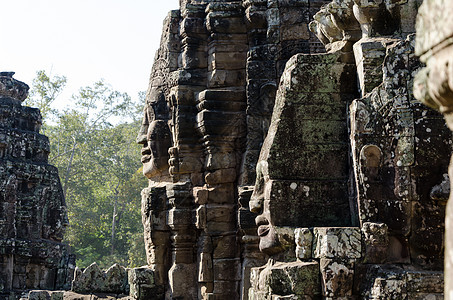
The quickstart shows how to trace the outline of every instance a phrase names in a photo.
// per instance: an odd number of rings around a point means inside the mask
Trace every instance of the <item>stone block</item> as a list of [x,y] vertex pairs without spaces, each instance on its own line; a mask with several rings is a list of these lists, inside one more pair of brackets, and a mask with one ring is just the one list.
[[205,180],[207,184],[213,185],[223,183],[230,183],[235,182],[236,178],[236,169],[232,168],[227,168],[229,169],[222,169],[207,173],[205,177]]
[[130,296],[134,299],[142,299],[140,293],[142,288],[151,288],[155,286],[155,276],[154,271],[150,269],[145,267],[139,268],[128,269],[128,282],[130,286]]
[[207,56],[205,51],[202,52],[198,51],[188,50],[184,50],[180,55],[178,60],[180,61],[181,68],[188,69],[204,68],[208,67],[208,61]]
[[294,262],[290,263],[277,263],[271,266],[269,265],[261,271],[259,282],[260,281],[259,285],[261,290],[267,288],[269,293],[279,295],[283,295],[294,294],[298,296],[308,295],[306,296],[311,296],[320,295],[319,268],[319,264],[316,262]]
[[223,185],[219,185],[212,187],[208,188],[208,199],[209,203],[226,204],[228,203],[233,204],[235,201],[234,189],[234,185],[232,184],[221,184]]
[[271,176],[275,179],[292,179],[307,180],[311,179],[342,180],[346,179],[348,166],[347,161],[348,154],[346,145],[341,143],[321,144],[305,144],[302,150],[295,147],[299,139],[294,137],[294,135],[287,135],[283,133],[275,138],[281,144],[273,144],[270,151],[273,156],[280,152],[282,156],[277,160],[269,161],[269,171]]
[[210,234],[216,235],[235,232],[237,228],[236,223],[228,222],[218,222],[212,221],[214,222],[208,222],[206,227],[206,231]]
[[200,205],[207,204],[208,202],[208,191],[206,188],[200,187],[194,187],[193,190],[193,195],[196,203]]
[[300,23],[300,24],[281,26],[280,33],[280,37],[282,41],[291,40],[308,40],[310,36],[308,26],[308,24],[304,23]]
[[207,223],[206,210],[206,205],[200,205],[196,210],[196,219],[195,226],[199,229],[203,229],[205,228]]
[[214,283],[214,287],[213,294],[215,295],[215,299],[216,299],[222,295],[225,297],[219,299],[238,299],[239,297],[238,293],[239,289],[239,281],[231,281],[215,280]]
[[294,233],[295,235],[296,251],[295,249],[296,255],[296,257],[302,260],[310,259],[312,255],[312,249],[313,235],[309,228],[296,228]]
[[251,268],[250,273],[250,284],[252,289],[259,290],[259,286],[260,274],[266,267],[266,265],[263,266],[255,267],[253,267]]
[[28,300],[46,300],[50,299],[50,295],[48,291],[38,290],[33,290],[28,293]]
[[173,298],[180,298],[197,299],[197,279],[198,277],[196,264],[191,264],[175,263],[170,269],[168,274],[169,284],[171,288]]
[[174,208],[170,210],[169,209],[167,219],[168,225],[173,226],[187,225],[192,224],[193,218],[193,214],[192,210],[188,209],[178,209]]
[[431,268],[439,269],[443,267],[444,233],[445,229],[443,225],[445,217],[445,206],[432,202],[422,203],[415,200],[412,205],[411,237],[410,235],[409,240],[411,255],[411,259],[418,264],[428,266],[432,266]]
[[126,292],[128,277],[126,269],[118,264],[113,264],[105,273],[105,279],[104,292],[120,294]]
[[[337,226],[342,225],[346,226],[350,223],[349,210],[349,206],[347,202],[347,189],[346,182],[340,181],[332,181],[326,182],[322,181],[282,180],[273,180],[266,183],[271,186],[267,189],[270,193],[268,203],[271,218],[275,226],[305,227],[318,226]],[[313,214],[313,211],[323,211],[323,215]]]
[[313,230],[314,235],[313,250],[313,256],[316,258],[356,259],[361,258],[361,233],[359,228],[351,227],[315,227]]
[[276,73],[280,76],[283,72],[283,68],[285,67],[286,61],[292,57],[293,56],[300,53],[308,54],[310,50],[310,45],[308,41],[306,40],[284,40],[281,38],[282,39],[281,44],[281,50],[280,57],[279,55],[281,69],[277,68],[278,72]]
[[185,69],[181,70],[177,70],[170,73],[170,80],[176,84],[181,85],[188,85],[204,87],[206,86],[206,74],[205,70],[201,69],[201,71],[197,69],[183,70]]
[[279,8],[280,7],[299,7],[297,8],[303,7],[307,7],[310,3],[312,1],[306,0],[277,0]]
[[180,26],[180,34],[183,36],[197,37],[204,38],[206,34],[206,29],[204,25],[204,20],[200,18],[194,18],[186,17],[181,21]]
[[208,84],[208,88],[217,88],[224,87],[239,86],[243,86],[245,82],[246,76],[245,72],[245,68],[238,70],[231,70],[215,69],[210,72],[208,72],[207,76]]
[[65,291],[62,299],[73,300],[98,300],[96,299],[92,299],[97,296],[95,296],[91,294],[81,294],[75,293],[71,291]]
[[277,25],[269,25],[267,29],[267,34],[266,32],[267,40],[271,43],[278,44],[280,41],[280,27]]
[[293,251],[295,244],[295,232],[294,228],[290,227],[282,227],[274,226],[274,231],[280,243],[284,249],[292,249]]
[[414,300],[443,300],[444,298],[444,294],[442,293],[415,293],[409,292],[407,295],[407,299]]
[[246,59],[246,51],[242,52],[213,52],[209,54],[208,59],[208,66],[209,66],[208,70],[211,71],[216,69],[231,70],[245,69]]
[[242,100],[235,101],[222,101],[212,100],[204,101],[200,102],[197,106],[199,110],[199,111],[206,110],[216,110],[221,111],[236,112],[240,112],[244,111],[246,107],[246,103],[241,99]]
[[322,285],[323,297],[331,297],[335,299],[342,297],[352,296],[353,285],[354,271],[354,266],[353,262],[345,260],[320,258],[320,266]]
[[214,250],[213,255],[214,259],[218,259],[233,258],[238,257],[239,253],[239,244],[237,238],[237,237],[234,233],[234,235],[225,235],[217,237],[213,237]]
[[246,27],[243,18],[237,17],[230,17],[226,18],[219,14],[209,13],[206,19],[206,27],[210,32],[215,33],[241,34],[246,33]]
[[364,222],[361,229],[363,237],[363,263],[374,263],[378,264],[386,262],[387,257],[387,250],[389,245],[388,232],[388,228],[386,224],[380,223]]
[[[443,293],[444,289],[444,273],[441,271],[407,271],[406,275],[407,277],[407,289],[408,293],[420,293],[435,294],[439,294]],[[436,297],[432,299],[437,299]]]
[[83,272],[78,269],[77,268],[75,272],[75,276],[73,281],[71,290],[78,293],[89,293],[93,291],[102,292],[105,287],[105,275],[103,271],[99,267],[96,263],[92,263],[91,265],[86,268]]
[[399,299],[404,300],[408,299],[407,294],[406,285],[404,279],[400,278],[393,278],[376,278],[374,282],[371,292],[371,297],[374,297],[386,299]]
[[234,258],[232,259],[213,259],[214,270],[213,271],[215,280],[236,281],[241,281],[241,262],[239,258]]
[[234,222],[236,219],[236,208],[234,205],[230,204],[222,204],[224,205],[216,204],[207,204],[206,207],[207,222]]
[[257,226],[255,222],[255,218],[257,217],[257,213],[253,213],[247,208],[239,208],[238,213],[238,222],[239,226],[241,229],[246,231],[251,230],[255,232],[256,232]]
[[303,299],[306,297],[302,298],[293,294],[289,295],[282,296],[278,295],[271,295],[271,299],[274,300],[296,300]]
[[275,78],[276,76],[276,65],[275,61],[270,61],[264,60],[266,61],[249,60],[246,65],[247,77],[249,79],[267,79],[271,80]]
[[387,252],[387,256],[386,263],[408,264],[411,262],[410,251],[408,240],[406,237],[399,235],[389,235],[389,244]]

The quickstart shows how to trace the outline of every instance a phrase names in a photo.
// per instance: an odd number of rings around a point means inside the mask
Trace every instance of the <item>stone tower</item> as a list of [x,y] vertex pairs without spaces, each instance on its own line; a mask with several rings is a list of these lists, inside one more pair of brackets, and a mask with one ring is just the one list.
[[29,87],[24,83],[13,79],[14,72],[0,72],[0,237],[0,296],[31,289],[47,289],[66,288],[70,287],[71,274],[69,266],[74,263],[73,258],[69,255],[67,246],[62,243],[63,234],[65,227],[68,223],[65,204],[57,169],[48,164],[49,142],[47,137],[39,133],[41,125],[41,117],[39,109],[21,106],[21,102],[27,97]]
[[[142,191],[142,211],[149,267],[153,270],[162,297],[173,299],[378,299],[414,299],[418,297],[442,297],[442,265],[446,170],[452,139],[440,115],[417,102],[411,91],[414,73],[421,67],[414,54],[415,17],[421,0],[278,0],[200,1],[180,1],[180,10],[172,11],[165,20],[161,44],[152,70],[138,143],[143,144],[144,175],[149,178],[149,186]],[[436,136],[428,134],[434,129]]]

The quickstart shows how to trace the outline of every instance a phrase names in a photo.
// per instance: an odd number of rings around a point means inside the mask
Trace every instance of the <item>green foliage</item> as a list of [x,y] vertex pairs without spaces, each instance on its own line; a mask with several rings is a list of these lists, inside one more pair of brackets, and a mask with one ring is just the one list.
[[[85,267],[95,261],[102,267],[107,267],[115,262],[127,266],[146,265],[140,209],[140,191],[148,183],[141,173],[140,148],[135,142],[136,133],[140,123],[141,116],[136,105],[127,94],[116,91],[102,81],[97,82],[92,86],[81,88],[78,94],[72,96],[73,106],[63,111],[56,111],[49,107],[64,85],[61,77],[49,78],[44,71],[39,71],[32,88],[39,87],[38,91],[32,91],[32,95],[42,92],[43,105],[40,109],[52,113],[55,119],[46,125],[46,134],[49,138],[51,146],[49,162],[58,167],[68,210],[70,225],[64,238],[75,250],[78,267]],[[36,103],[34,99],[28,103]],[[45,89],[40,87],[50,87]]]
[[27,106],[39,108],[44,121],[44,128],[46,124],[45,122],[53,118],[57,111],[51,107],[52,104],[61,93],[65,86],[67,81],[66,77],[62,76],[57,76],[49,77],[42,69],[36,73],[36,77],[33,81],[28,97],[24,103]]

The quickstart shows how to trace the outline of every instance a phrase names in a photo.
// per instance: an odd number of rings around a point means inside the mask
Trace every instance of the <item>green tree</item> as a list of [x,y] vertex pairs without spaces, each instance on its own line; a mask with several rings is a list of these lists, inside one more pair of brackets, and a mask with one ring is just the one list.
[[47,75],[44,70],[41,70],[36,73],[36,76],[33,80],[30,90],[28,98],[25,100],[24,105],[39,108],[43,119],[43,128],[47,127],[46,121],[50,120],[54,117],[58,110],[53,109],[51,105],[57,98],[61,93],[66,85],[67,81],[66,76],[57,76],[59,75],[51,76]]
[[141,115],[136,105],[127,94],[113,90],[111,86],[102,81],[97,82],[91,86],[82,88],[72,98],[72,107],[62,111],[53,111],[48,108],[58,94],[60,85],[56,84],[52,85],[48,82],[56,82],[55,78],[50,78],[43,73],[38,72],[36,87],[47,86],[54,88],[41,98],[46,99],[41,108],[53,115],[55,120],[46,124],[46,132],[51,144],[50,163],[58,167],[68,210],[70,224],[65,237],[76,253],[78,266],[85,267],[95,261],[103,267],[107,267],[115,262],[125,265],[134,266],[145,264],[145,259],[140,207],[140,191],[146,184],[146,179],[141,175],[140,148],[135,142],[136,133],[140,123]]

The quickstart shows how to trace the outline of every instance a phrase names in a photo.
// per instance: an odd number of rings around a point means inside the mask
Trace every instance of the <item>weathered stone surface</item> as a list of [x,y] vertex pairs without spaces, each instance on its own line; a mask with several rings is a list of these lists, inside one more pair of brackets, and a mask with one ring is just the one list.
[[162,42],[151,75],[140,142],[144,145],[144,168],[151,184],[143,192],[143,212],[148,261],[160,286],[165,286],[166,297],[194,299],[307,299],[324,297],[328,299],[385,298],[407,299],[440,296],[438,289],[410,288],[408,270],[441,270],[443,218],[447,182],[445,162],[452,144],[450,135],[439,116],[416,103],[410,89],[414,74],[421,67],[414,55],[414,20],[420,0],[373,1],[335,0],[278,0],[210,1],[186,0],[166,20]]
[[[308,296],[315,297],[320,294],[319,273],[319,264],[315,262],[295,262],[291,263],[277,263],[274,265],[269,264],[264,268],[252,268],[252,274],[251,278],[253,294],[263,292],[268,295],[272,295],[287,296],[287,295],[294,294],[300,297]],[[267,300],[272,298],[263,298]]]
[[117,264],[112,265],[109,269],[105,271],[101,270],[97,264],[93,263],[83,271],[77,268],[75,271],[75,275],[72,284],[71,290],[77,293],[83,294],[92,293],[107,293],[124,294],[127,292],[128,278],[127,272],[125,268]]
[[[390,251],[387,255],[388,262],[411,262],[427,268],[442,268],[442,253],[443,209],[441,203],[433,201],[429,195],[432,188],[440,183],[445,173],[443,163],[448,157],[451,135],[442,124],[440,117],[417,103],[408,87],[412,86],[413,74],[420,68],[420,63],[414,59],[414,36],[410,35],[405,39],[397,39],[391,44],[387,44],[382,66],[382,83],[360,99],[353,102],[350,107],[351,117],[351,144],[353,148],[353,158],[358,199],[358,208],[361,225],[367,222],[383,222],[388,226]],[[438,133],[435,137],[428,137],[431,127],[436,128]],[[430,152],[434,148],[446,150]],[[430,162],[425,161],[430,156]]]
[[364,222],[361,229],[362,233],[362,239],[363,243],[362,256],[364,263],[373,263],[377,264],[381,263],[385,263],[387,256],[388,247],[389,243],[388,232],[388,227],[385,223],[380,223]]
[[[453,129],[452,114],[450,109],[453,100],[451,78],[452,78],[451,67],[451,57],[452,49],[451,42],[452,22],[450,16],[453,10],[453,5],[448,1],[436,0],[434,1],[427,1],[423,3],[419,10],[417,18],[417,23],[416,54],[420,56],[421,61],[425,63],[426,67],[419,72],[414,83],[414,96],[425,104],[440,111],[444,115],[448,128]],[[446,207],[445,226],[445,296],[447,300],[453,297],[453,286],[452,282],[453,274],[453,256],[451,252],[453,245],[452,233],[453,229],[452,216],[452,201],[449,200]],[[450,162],[448,173],[451,179],[453,172],[452,163]],[[432,135],[438,134],[438,130],[434,130]]]
[[24,107],[20,104],[28,95],[28,85],[13,78],[14,72],[0,72],[0,183],[1,187],[0,198],[0,298],[8,294],[33,289],[46,289],[69,288],[74,270],[75,257],[70,254],[66,245],[62,243],[64,230],[68,223],[63,193],[56,168],[48,164],[48,156],[50,149],[48,138],[39,133],[42,121],[39,110],[35,108]]
[[317,258],[333,258],[356,259],[361,258],[361,236],[359,228],[348,227],[344,228],[326,227],[322,228],[316,226],[313,230],[314,237],[313,246],[313,256]]
[[132,299],[137,299],[141,300],[150,299],[164,299],[164,292],[163,288],[156,285],[155,276],[154,272],[150,269],[145,267],[139,268],[129,269],[127,276],[128,276],[129,288],[130,289],[129,294]]
[[354,265],[351,261],[345,260],[334,259],[320,258],[320,264],[322,289],[322,293],[324,297],[331,297],[336,299],[343,297],[352,296],[353,285],[354,269]]
[[296,228],[294,234],[295,234],[296,252],[296,257],[302,260],[311,258],[312,254],[312,250],[313,234],[308,228]]

